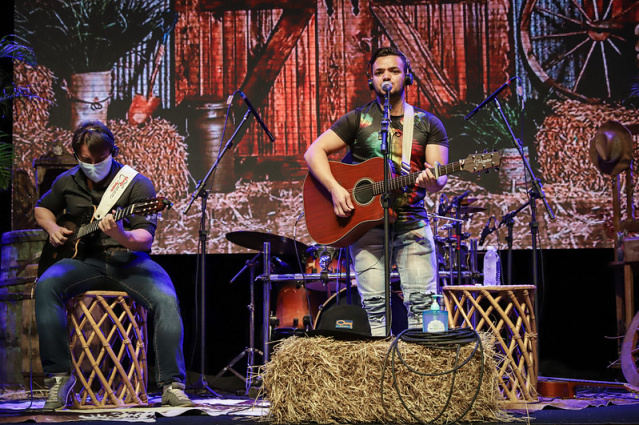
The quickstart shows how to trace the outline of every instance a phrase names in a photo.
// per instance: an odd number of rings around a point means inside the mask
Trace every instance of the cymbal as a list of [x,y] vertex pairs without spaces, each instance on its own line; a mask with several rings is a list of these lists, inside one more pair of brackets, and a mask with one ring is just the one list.
[[302,258],[305,254],[308,246],[298,241],[282,236],[270,233],[266,233],[254,231],[235,231],[226,234],[226,238],[231,242],[243,247],[255,250],[262,251],[265,242],[270,242],[271,255],[290,256],[296,256],[296,250]]
[[473,203],[477,201],[479,199],[477,198],[466,198],[462,199],[460,206],[465,206]]
[[[475,206],[463,205],[459,207],[459,212],[461,216],[468,214],[470,214],[478,212],[484,211],[487,209],[485,207]],[[456,215],[455,211],[452,210],[448,212],[447,211],[446,215],[452,216]]]

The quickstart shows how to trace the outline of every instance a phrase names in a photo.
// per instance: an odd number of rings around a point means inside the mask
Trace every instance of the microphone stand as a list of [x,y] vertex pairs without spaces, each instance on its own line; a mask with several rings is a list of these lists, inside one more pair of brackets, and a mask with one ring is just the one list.
[[[540,181],[534,174],[529,162],[526,159],[522,143],[515,135],[496,96],[493,100],[510,134],[512,142],[517,149],[527,172],[531,179],[532,183],[532,188],[528,191],[529,199],[527,203],[530,205],[531,220],[530,224],[532,243],[533,286],[538,289],[538,268],[537,264],[538,250],[537,242],[538,224],[536,217],[536,203],[537,199],[541,199],[551,220],[554,220],[555,216],[547,201]],[[534,299],[534,313],[536,320],[539,316],[538,294],[539,290],[535,290]],[[536,348],[537,359],[539,359],[540,345],[538,340],[535,348]],[[535,365],[535,370],[534,375],[536,380],[538,372],[538,365]],[[508,234],[511,238],[512,233]]]
[[508,248],[507,251],[507,275],[506,284],[511,286],[512,282],[512,255],[513,235],[514,217],[522,210],[527,206],[530,205],[530,198],[528,201],[515,210],[504,215],[499,225],[500,228],[504,223],[507,225],[508,231],[506,239]]
[[249,116],[251,110],[248,110],[233,134],[226,143],[220,152],[215,162],[209,170],[204,179],[200,180],[193,194],[183,213],[186,215],[193,203],[197,198],[201,198],[201,212],[199,232],[199,242],[201,247],[198,258],[200,285],[200,383],[200,387],[207,390],[217,398],[221,398],[221,396],[210,388],[204,373],[204,364],[206,356],[206,334],[205,330],[206,320],[206,261],[207,238],[208,234],[205,217],[209,192],[206,188],[208,180],[217,168],[219,163],[227,150],[233,146],[233,140]]
[[[493,100],[510,134],[513,144],[517,149],[525,167],[527,175],[531,177],[532,187],[528,192],[529,198],[527,204],[530,205],[531,220],[530,224],[532,243],[532,253],[533,283],[536,288],[538,284],[538,269],[537,265],[538,249],[537,244],[538,224],[536,216],[536,203],[537,199],[541,199],[551,220],[554,220],[555,216],[546,199],[540,180],[535,176],[530,164],[526,158],[521,140],[516,137],[505,115],[497,98],[494,98]],[[537,308],[537,303],[534,307]]]
[[383,156],[384,168],[383,190],[382,197],[384,232],[383,244],[384,244],[385,298],[386,324],[386,336],[390,336],[392,316],[390,302],[390,246],[389,233],[390,229],[389,210],[390,206],[389,179],[390,172],[389,159],[388,138],[390,122],[390,94],[388,90],[385,96],[384,102],[383,115],[380,133],[381,144],[380,148]]

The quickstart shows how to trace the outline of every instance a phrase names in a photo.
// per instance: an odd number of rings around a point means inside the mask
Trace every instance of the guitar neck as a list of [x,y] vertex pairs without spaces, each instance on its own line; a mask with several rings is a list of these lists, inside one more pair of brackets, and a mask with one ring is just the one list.
[[[80,238],[96,231],[99,229],[99,224],[101,220],[95,220],[90,223],[84,225],[79,228],[77,232],[77,237]],[[130,214],[134,206],[135,205],[129,205],[128,207],[121,209],[117,210],[114,215],[114,219],[116,222],[121,220]]]
[[[421,171],[396,177],[389,180],[389,191],[398,190],[404,187],[412,185],[415,183]],[[452,163],[442,165],[436,164],[433,169],[433,173],[438,179],[438,177],[460,171],[463,169],[464,161],[463,160]],[[374,183],[374,193],[379,194],[383,193],[383,181]]]

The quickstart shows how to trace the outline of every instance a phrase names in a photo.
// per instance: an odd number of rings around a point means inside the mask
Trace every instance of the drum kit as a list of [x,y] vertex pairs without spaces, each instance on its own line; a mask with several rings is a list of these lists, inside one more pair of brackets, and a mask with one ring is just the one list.
[[[284,236],[256,231],[236,231],[225,234],[231,243],[260,252],[253,259],[261,258],[262,273],[256,276],[252,269],[251,286],[256,281],[263,282],[263,351],[264,363],[268,361],[270,341],[296,334],[301,334],[313,328],[320,318],[323,311],[332,306],[344,303],[360,303],[347,249],[321,245],[308,245]],[[438,214],[429,214],[434,230],[438,267],[438,285],[443,286],[457,284],[475,284],[482,274],[477,271],[477,239],[471,239],[469,234],[462,232],[462,226],[475,212],[484,211],[484,207],[473,205],[475,198],[465,198],[466,193],[453,199],[449,206],[441,197]],[[391,271],[392,297],[397,298],[395,305],[403,309],[398,272]],[[392,314],[398,322],[406,314]],[[253,287],[252,290],[250,310],[254,311]],[[271,292],[274,288],[278,291],[272,303]],[[447,221],[445,225],[439,226],[441,220]],[[254,327],[254,320],[252,316],[250,326]]]

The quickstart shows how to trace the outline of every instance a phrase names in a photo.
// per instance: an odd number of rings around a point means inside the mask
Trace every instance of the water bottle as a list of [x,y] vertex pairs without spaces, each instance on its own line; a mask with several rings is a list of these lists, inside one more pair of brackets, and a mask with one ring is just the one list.
[[493,286],[501,284],[500,277],[500,259],[497,251],[494,246],[488,246],[487,251],[484,258],[483,269],[483,284],[487,286]]

